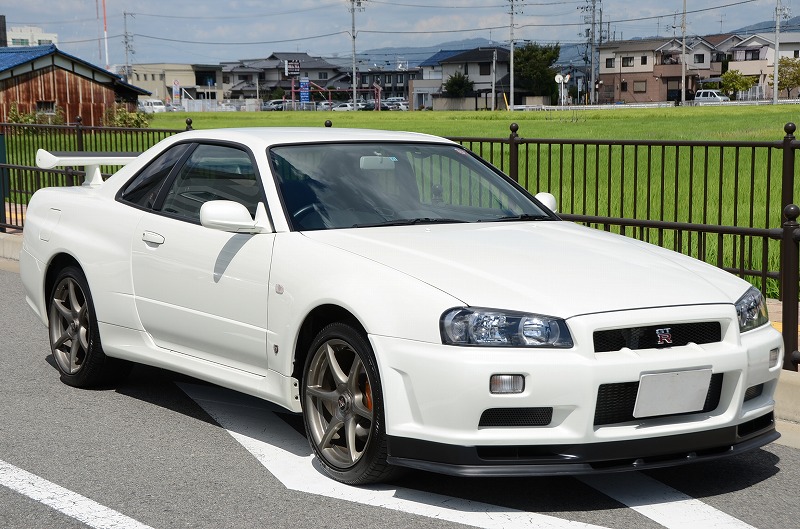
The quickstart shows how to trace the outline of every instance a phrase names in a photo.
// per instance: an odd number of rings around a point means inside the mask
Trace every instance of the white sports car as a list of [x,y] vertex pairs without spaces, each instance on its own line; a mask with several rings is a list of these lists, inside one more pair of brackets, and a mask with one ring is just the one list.
[[[269,400],[303,416],[309,443],[328,475],[354,485],[388,479],[402,466],[450,474],[497,476],[636,470],[718,458],[756,448],[776,439],[772,401],[784,354],[781,335],[770,326],[762,293],[728,272],[661,248],[558,219],[552,194],[532,196],[493,167],[454,142],[422,134],[324,128],[314,129],[263,128],[192,131],[169,137],[139,156],[38,152],[40,166],[86,165],[88,182],[79,187],[43,189],[34,194],[27,211],[20,271],[30,305],[48,329],[53,356],[64,383],[80,387],[112,382],[137,362],[179,372]],[[103,183],[98,164],[127,164]]]

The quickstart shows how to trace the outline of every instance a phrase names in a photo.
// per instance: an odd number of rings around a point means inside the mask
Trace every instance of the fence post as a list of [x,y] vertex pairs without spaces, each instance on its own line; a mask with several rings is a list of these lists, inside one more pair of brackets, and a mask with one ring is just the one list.
[[8,172],[8,168],[2,167],[7,161],[5,135],[5,131],[0,128],[0,205],[3,205],[0,208],[0,232],[6,233],[6,228],[1,225],[8,222],[6,215],[6,201],[10,194],[10,178]]
[[510,126],[511,133],[509,137],[509,169],[508,174],[513,180],[519,183],[519,157],[518,149],[519,145],[517,132],[519,128],[518,123],[512,123]]
[[76,126],[75,124],[76,131],[76,151],[84,151],[83,143],[83,139],[82,120],[81,116],[76,116]]
[[795,204],[794,191],[794,181],[795,151],[796,145],[794,145],[795,139],[794,133],[796,129],[796,125],[790,121],[784,127],[785,135],[782,146],[783,153],[782,174],[782,204],[785,206],[791,204]]
[[798,350],[798,282],[800,274],[800,262],[798,246],[800,239],[800,226],[796,220],[800,214],[800,207],[794,204],[790,204],[785,207],[783,212],[785,219],[783,226],[781,257],[782,330],[785,350],[783,369],[797,371],[800,354]]

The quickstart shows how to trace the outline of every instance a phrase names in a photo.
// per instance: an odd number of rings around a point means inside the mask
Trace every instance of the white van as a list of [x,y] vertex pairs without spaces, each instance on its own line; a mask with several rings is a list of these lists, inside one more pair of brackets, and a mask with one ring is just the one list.
[[694,98],[695,104],[710,103],[716,103],[730,101],[729,97],[724,95],[721,91],[713,89],[703,89],[697,91]]
[[141,111],[148,114],[166,112],[166,107],[162,100],[155,99],[145,99],[143,100],[139,100],[138,106]]

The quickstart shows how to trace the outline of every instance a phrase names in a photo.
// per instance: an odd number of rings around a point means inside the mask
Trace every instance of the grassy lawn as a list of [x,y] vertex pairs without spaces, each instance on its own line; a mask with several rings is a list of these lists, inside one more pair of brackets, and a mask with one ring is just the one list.
[[334,127],[347,127],[413,131],[445,136],[476,136],[497,138],[508,136],[510,123],[514,122],[519,125],[519,135],[525,138],[696,140],[780,140],[784,135],[783,128],[786,122],[800,122],[800,105],[781,105],[777,106],[677,107],[658,109],[617,108],[606,110],[583,110],[511,112],[504,111],[462,112],[438,111],[416,112],[245,112],[171,113],[155,115],[151,128],[183,128],[187,117],[191,118],[195,129],[264,126],[300,126],[323,127],[325,120],[331,120]]

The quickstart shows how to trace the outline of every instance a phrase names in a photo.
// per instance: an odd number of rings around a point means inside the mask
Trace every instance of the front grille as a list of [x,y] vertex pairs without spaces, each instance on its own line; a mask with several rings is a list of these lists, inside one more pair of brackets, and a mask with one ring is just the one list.
[[553,407],[532,407],[530,408],[500,408],[488,409],[483,412],[479,422],[479,427],[520,427],[543,426],[549,425],[552,419]]
[[694,322],[696,323],[673,324],[663,324],[640,327],[595,331],[593,335],[595,352],[605,352],[618,351],[624,348],[635,350],[681,346],[691,343],[702,344],[713,343],[721,341],[721,326],[719,322]]
[[[599,426],[639,420],[633,416],[638,391],[639,381],[635,382],[604,384],[599,387],[596,406],[594,425]],[[719,405],[723,379],[723,373],[718,373],[712,375],[702,412],[711,412]],[[689,414],[676,414],[680,416]]]

